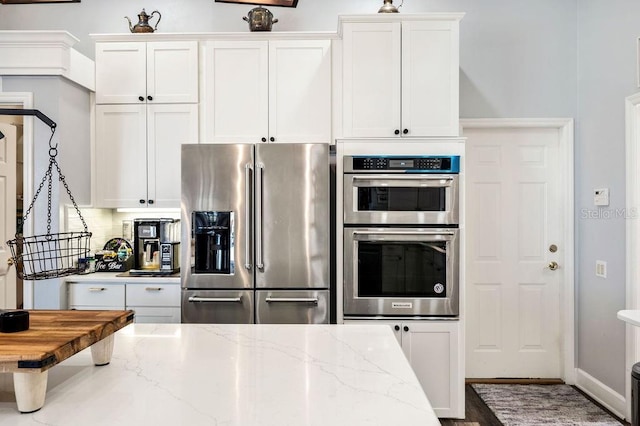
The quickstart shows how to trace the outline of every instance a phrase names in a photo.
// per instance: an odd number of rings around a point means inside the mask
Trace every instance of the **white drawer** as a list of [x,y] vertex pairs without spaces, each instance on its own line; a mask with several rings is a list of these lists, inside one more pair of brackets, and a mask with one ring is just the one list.
[[125,303],[125,288],[123,284],[106,283],[97,282],[99,283],[72,283],[68,284],[69,306],[88,306],[101,308],[108,307],[118,307],[118,309],[124,309]]
[[181,309],[178,307],[145,307],[127,306],[127,309],[135,310],[134,323],[180,323],[181,321],[180,315]]
[[179,284],[174,284],[138,283],[140,284],[127,284],[126,295],[126,302],[127,306],[160,306],[179,307],[181,302],[181,289]]
[[71,305],[70,304],[69,309],[74,310],[124,310],[124,306],[110,306],[106,305],[102,306],[78,305]]

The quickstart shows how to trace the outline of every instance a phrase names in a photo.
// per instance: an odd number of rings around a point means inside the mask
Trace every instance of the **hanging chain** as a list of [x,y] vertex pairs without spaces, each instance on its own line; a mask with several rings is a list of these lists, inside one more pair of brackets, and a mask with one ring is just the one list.
[[54,146],[52,142],[56,127],[51,125],[51,135],[49,141],[49,164],[46,172],[38,187],[32,200],[23,217],[23,222],[26,222],[27,217],[33,209],[35,202],[44,186],[45,182],[48,182],[47,189],[48,194],[47,215],[47,237],[51,239],[51,214],[52,192],[52,170],[55,165],[59,178],[58,180],[62,183],[84,227],[85,232],[88,232],[88,228],[86,223],[72,194],[57,162],[56,157],[58,153],[57,144]]

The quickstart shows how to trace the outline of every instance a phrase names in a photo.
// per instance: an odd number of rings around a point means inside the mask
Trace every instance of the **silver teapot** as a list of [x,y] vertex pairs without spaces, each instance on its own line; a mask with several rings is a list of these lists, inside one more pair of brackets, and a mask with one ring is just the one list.
[[[139,20],[138,23],[132,26],[131,20],[126,15],[125,17],[129,23],[129,28],[132,33],[151,33],[157,30],[157,26],[161,19],[161,15],[159,11],[155,10],[149,15],[146,13],[144,7],[138,16]],[[156,14],[158,15],[158,19],[156,22],[155,27],[153,27],[149,24],[149,20]]]
[[248,16],[243,17],[243,21],[244,20],[248,22],[250,27],[250,31],[271,31],[272,27],[272,24],[277,23],[279,19],[273,19],[273,14],[267,9],[260,6],[253,9],[248,12]]

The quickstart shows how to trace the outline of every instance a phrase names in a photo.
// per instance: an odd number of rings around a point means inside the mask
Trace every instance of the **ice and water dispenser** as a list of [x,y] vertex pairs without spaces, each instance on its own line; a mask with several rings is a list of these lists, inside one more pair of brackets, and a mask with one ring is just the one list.
[[223,211],[194,211],[192,214],[192,230],[194,242],[194,262],[193,273],[234,274],[234,268],[233,249],[234,245],[233,218],[233,212]]

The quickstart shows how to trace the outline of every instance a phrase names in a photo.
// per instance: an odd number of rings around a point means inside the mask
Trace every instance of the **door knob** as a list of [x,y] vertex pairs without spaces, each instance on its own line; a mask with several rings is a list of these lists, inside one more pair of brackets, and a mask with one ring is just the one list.
[[548,268],[553,271],[557,270],[559,268],[559,264],[557,262],[553,261],[552,261],[548,264]]

